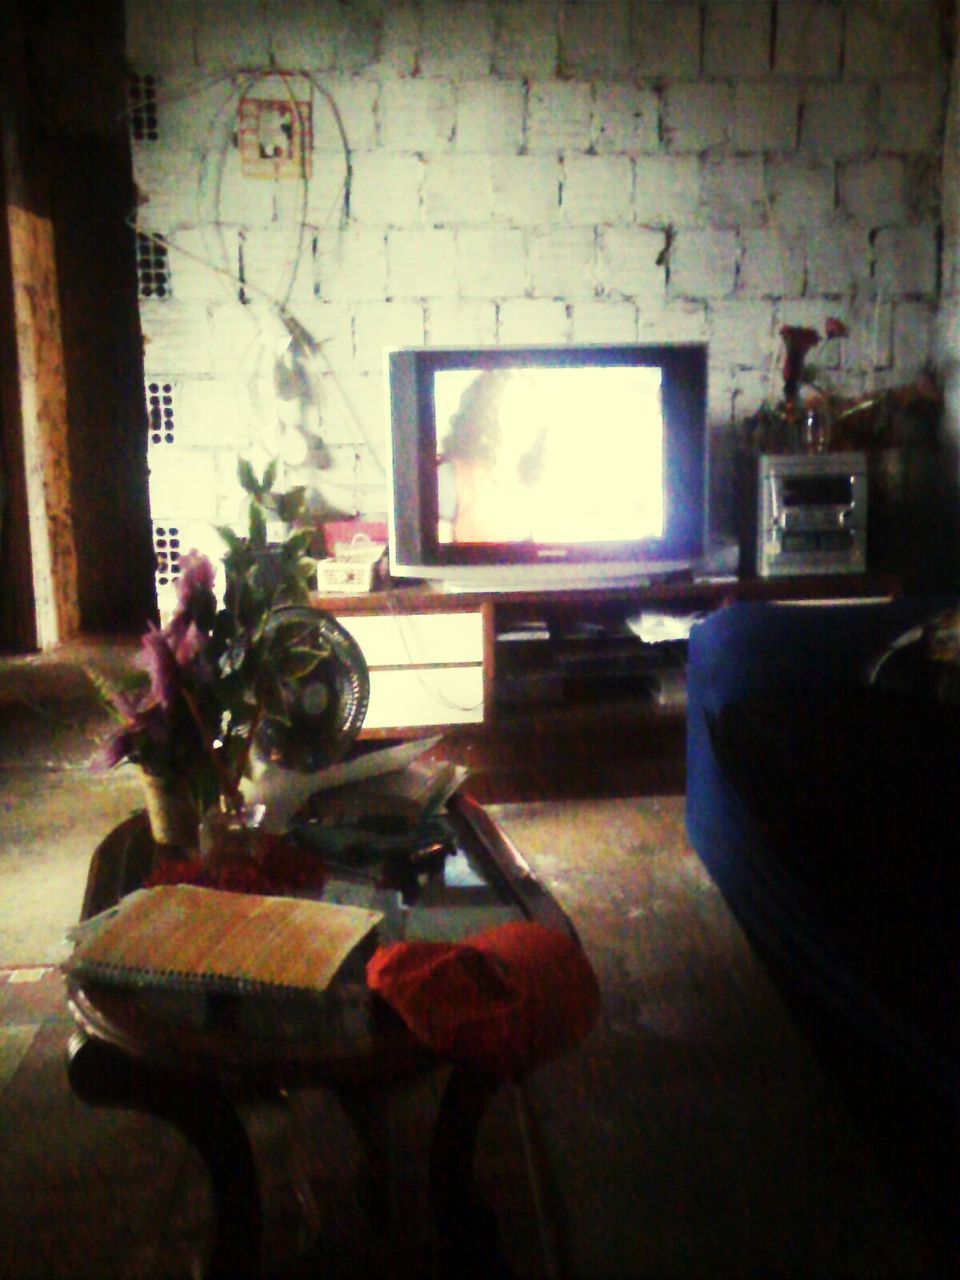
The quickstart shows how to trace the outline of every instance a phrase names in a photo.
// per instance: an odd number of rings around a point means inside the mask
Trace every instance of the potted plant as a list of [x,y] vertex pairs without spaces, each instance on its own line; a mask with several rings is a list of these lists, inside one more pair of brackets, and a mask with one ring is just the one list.
[[[109,768],[127,760],[141,767],[156,839],[163,844],[195,844],[202,814],[218,813],[220,836],[228,829],[245,840],[251,823],[243,802],[242,783],[250,771],[254,749],[266,729],[289,724],[302,683],[311,681],[313,704],[336,695],[334,672],[326,682],[322,674],[337,658],[325,638],[337,624],[307,606],[316,563],[308,553],[313,531],[300,525],[304,507],[303,489],[274,494],[277,464],[272,462],[259,479],[248,461],[239,461],[238,478],[249,499],[248,529],[243,535],[225,527],[218,530],[225,543],[223,600],[218,603],[215,587],[216,570],[209,559],[193,550],[182,559],[175,612],[163,627],[151,625],[144,634],[138,667],[125,686],[105,686],[95,677],[118,724],[94,760],[95,768]],[[164,830],[160,816],[162,796],[174,802],[181,816],[179,825]],[[269,541],[267,520],[272,517],[288,530],[282,541]],[[218,820],[210,819],[212,845],[218,841]]]

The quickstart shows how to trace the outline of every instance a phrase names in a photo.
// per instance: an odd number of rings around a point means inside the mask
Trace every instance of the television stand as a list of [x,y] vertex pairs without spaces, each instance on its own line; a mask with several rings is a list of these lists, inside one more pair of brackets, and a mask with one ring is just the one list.
[[472,594],[481,595],[527,594],[533,593],[547,595],[560,591],[601,591],[615,589],[641,590],[648,587],[658,580],[655,574],[626,573],[614,578],[570,573],[555,577],[545,572],[542,578],[532,579],[528,570],[517,575],[512,584],[509,570],[504,570],[501,575],[501,584],[494,588],[488,578],[480,577],[475,582],[467,578],[447,578],[431,580],[426,588],[448,595]]
[[361,737],[389,741],[443,734],[439,752],[471,768],[470,790],[482,801],[589,795],[681,792],[684,788],[686,643],[682,636],[649,643],[637,633],[636,620],[642,613],[663,614],[682,621],[738,600],[798,601],[889,600],[899,593],[899,582],[888,574],[841,575],[780,578],[663,579],[641,586],[449,593],[418,585],[350,596],[315,595],[314,604],[335,616],[358,640],[370,670],[371,698]]

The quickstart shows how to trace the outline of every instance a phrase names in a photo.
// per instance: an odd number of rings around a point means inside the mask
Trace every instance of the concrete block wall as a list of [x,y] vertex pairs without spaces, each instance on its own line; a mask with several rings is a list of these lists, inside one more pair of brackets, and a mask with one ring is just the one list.
[[[780,326],[843,319],[851,335],[815,350],[837,384],[853,392],[905,381],[937,350],[943,233],[941,177],[951,34],[941,0],[399,0],[161,3],[127,0],[131,101],[147,383],[172,429],[151,434],[151,508],[168,550],[195,544],[220,554],[211,525],[237,520],[236,457],[281,455],[291,480],[310,483],[318,512],[377,515],[386,508],[384,348],[399,345],[706,339],[711,345],[709,420],[718,433],[780,390]],[[290,159],[276,164],[262,157],[273,148]]]

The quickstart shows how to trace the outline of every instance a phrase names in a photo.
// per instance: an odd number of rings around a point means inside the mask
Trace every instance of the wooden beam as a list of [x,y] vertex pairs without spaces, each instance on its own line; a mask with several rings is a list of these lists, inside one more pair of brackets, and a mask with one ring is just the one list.
[[[48,215],[43,168],[32,163],[31,124],[28,108],[24,8],[18,4],[2,9],[4,94],[0,107],[0,163],[3,173],[5,235],[13,319],[13,364],[4,401],[5,433],[20,435],[22,475],[14,480],[26,495],[27,535],[34,608],[36,644],[46,650],[78,635],[80,627],[76,551],[71,508],[67,410],[62,337],[53,228]],[[11,412],[20,419],[6,420]]]

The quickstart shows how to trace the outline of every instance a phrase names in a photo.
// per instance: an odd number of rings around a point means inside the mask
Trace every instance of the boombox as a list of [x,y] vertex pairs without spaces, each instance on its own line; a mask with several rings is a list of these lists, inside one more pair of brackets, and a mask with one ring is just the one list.
[[755,462],[753,481],[754,495],[749,495],[743,513],[749,526],[747,536],[742,542],[742,569],[762,576],[854,572],[866,570],[867,518],[867,467],[865,455],[856,451],[818,454],[761,455]]

